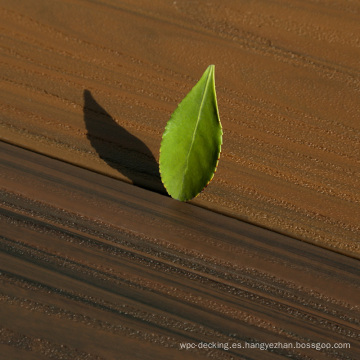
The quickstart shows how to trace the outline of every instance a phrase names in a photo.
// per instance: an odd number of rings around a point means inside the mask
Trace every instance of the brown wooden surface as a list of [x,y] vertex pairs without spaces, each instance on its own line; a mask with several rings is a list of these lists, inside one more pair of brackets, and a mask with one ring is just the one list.
[[[359,359],[360,155],[360,1],[331,0],[237,1],[152,0],[0,0],[0,360],[34,359],[258,359]],[[216,90],[225,139],[217,173],[207,189],[189,203],[180,203],[166,196],[158,172],[158,155],[162,133],[169,116],[211,63],[216,65]],[[243,344],[265,342],[350,344],[350,348],[322,350],[301,349],[264,351],[251,349],[180,350],[180,343],[214,342]]]
[[167,121],[178,104],[196,82],[209,64],[216,64],[216,81],[220,114],[224,130],[224,145],[217,173],[211,185],[193,203],[345,253],[359,257],[359,165],[360,1],[313,1],[187,1],[126,1],[112,0],[96,1],[0,0],[1,44],[0,58],[1,66],[1,138],[27,148],[162,192],[162,188],[157,175],[157,162],[162,132]]
[[[284,357],[298,359],[355,359],[360,352],[359,301],[359,272],[357,260],[185,203],[176,202],[169,198],[116,180],[9,145],[0,143],[1,206],[0,211],[1,240],[0,337],[3,359],[199,359],[208,357],[216,359],[275,359]],[[297,349],[265,351],[249,349],[180,350],[180,342],[197,343],[226,343],[303,343],[350,344],[351,348],[322,351]]]

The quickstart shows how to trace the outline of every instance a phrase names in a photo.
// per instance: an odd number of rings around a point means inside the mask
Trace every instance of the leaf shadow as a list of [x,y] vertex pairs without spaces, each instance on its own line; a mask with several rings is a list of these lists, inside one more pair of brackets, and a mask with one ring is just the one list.
[[110,166],[129,179],[134,185],[156,191],[167,195],[167,193],[161,181],[158,164],[150,149],[139,139],[116,122],[94,98],[89,90],[83,90],[84,104],[83,110],[88,139],[100,158]]

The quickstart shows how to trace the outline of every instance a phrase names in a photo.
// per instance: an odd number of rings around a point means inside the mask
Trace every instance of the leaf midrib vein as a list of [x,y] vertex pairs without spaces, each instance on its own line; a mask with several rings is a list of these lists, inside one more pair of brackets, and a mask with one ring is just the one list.
[[202,97],[199,112],[197,119],[195,129],[192,138],[189,150],[187,156],[186,162],[186,166],[183,174],[182,183],[181,194],[183,193],[184,183],[184,181],[188,168],[190,154],[193,146],[197,130],[200,120],[200,114],[202,113],[202,109],[204,104],[205,96],[205,94],[208,88],[208,85],[212,70],[213,69],[210,69],[202,95]]

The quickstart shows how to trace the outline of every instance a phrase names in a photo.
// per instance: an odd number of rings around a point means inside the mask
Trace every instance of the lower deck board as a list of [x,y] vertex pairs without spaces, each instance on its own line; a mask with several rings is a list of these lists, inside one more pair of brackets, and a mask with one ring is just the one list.
[[[359,353],[359,265],[358,260],[186,203],[47,157],[4,143],[0,141],[0,276],[0,350],[6,359],[220,359],[278,359],[282,358],[305,359],[355,359]],[[315,343],[332,347],[321,351],[305,348]],[[277,348],[263,350],[250,348],[271,343]],[[188,350],[180,349],[187,344]]]

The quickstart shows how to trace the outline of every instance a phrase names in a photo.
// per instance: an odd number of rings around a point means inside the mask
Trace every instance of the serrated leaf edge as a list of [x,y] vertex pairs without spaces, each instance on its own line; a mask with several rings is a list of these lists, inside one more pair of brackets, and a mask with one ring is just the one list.
[[196,132],[200,121],[200,114],[201,114],[204,103],[204,101],[211,76],[213,74],[214,70],[214,65],[209,65],[210,68],[202,94],[201,103],[199,109],[199,113],[196,121],[196,125],[194,131],[189,149],[187,153],[186,165],[183,174],[182,184],[181,193],[183,192],[184,185],[184,181],[188,168],[190,154],[193,147],[194,141],[196,136]]

